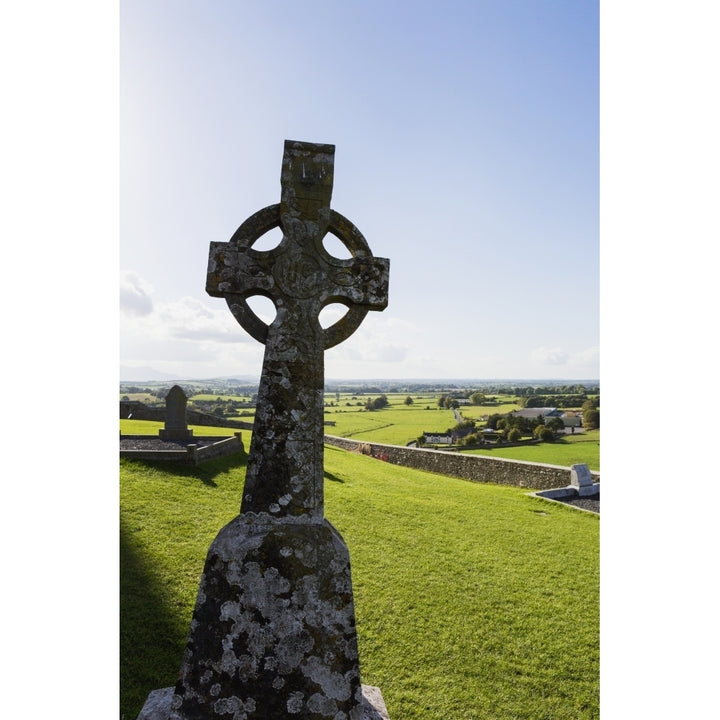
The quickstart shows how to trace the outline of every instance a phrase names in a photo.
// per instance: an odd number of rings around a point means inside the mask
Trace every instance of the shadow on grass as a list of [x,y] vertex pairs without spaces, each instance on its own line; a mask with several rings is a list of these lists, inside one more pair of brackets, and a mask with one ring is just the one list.
[[344,480],[338,476],[326,470],[324,472],[324,478],[331,481],[335,482],[344,483]]
[[132,532],[121,519],[120,529],[120,720],[135,720],[151,690],[175,685],[185,644],[187,629],[174,612],[163,585],[154,574],[141,549],[134,544]]
[[215,479],[218,475],[226,473],[233,469],[247,466],[248,454],[243,452],[231,456],[209,461],[197,466],[179,462],[139,459],[121,459],[121,462],[133,463],[144,466],[158,473],[199,479],[203,484],[212,487],[217,487]]

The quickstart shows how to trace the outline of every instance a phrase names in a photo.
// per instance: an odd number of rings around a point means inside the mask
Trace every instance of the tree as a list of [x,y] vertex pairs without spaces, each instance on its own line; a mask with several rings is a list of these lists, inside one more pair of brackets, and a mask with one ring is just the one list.
[[379,397],[374,399],[375,400],[369,399],[365,404],[366,410],[376,410],[381,409],[389,404],[386,394]]
[[404,404],[409,406],[409,405],[413,404],[413,400],[411,396],[407,396],[404,401]]
[[551,428],[544,425],[538,425],[533,432],[533,436],[538,439],[544,442],[552,442],[555,438],[555,432]]
[[589,409],[583,413],[583,425],[588,429],[598,429],[600,426],[600,413],[599,409]]
[[469,399],[472,405],[481,405],[485,403],[486,397],[484,393],[480,392],[475,392],[470,395]]
[[588,411],[598,409],[599,406],[597,400],[593,399],[587,399],[582,405],[582,412],[585,413]]
[[558,417],[550,418],[546,424],[546,426],[555,431],[560,431],[564,430],[564,423],[562,419]]
[[521,431],[517,428],[512,428],[509,432],[507,438],[509,442],[515,442],[521,439],[522,435]]
[[493,430],[497,429],[497,424],[503,417],[500,413],[495,413],[488,416],[486,427]]

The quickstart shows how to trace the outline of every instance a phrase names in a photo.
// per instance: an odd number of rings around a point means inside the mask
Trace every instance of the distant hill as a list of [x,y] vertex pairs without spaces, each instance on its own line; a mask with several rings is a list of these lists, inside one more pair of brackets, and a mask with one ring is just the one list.
[[138,382],[161,381],[172,381],[180,379],[177,376],[161,372],[148,367],[130,367],[121,365],[119,375],[120,382]]

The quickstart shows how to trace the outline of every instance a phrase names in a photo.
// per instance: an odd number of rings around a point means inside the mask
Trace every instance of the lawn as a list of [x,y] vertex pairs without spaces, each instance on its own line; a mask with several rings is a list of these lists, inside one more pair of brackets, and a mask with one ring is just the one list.
[[[365,409],[364,402],[379,395],[368,394],[363,396],[340,395],[340,401],[334,401],[334,396],[326,394],[325,422],[334,422],[335,426],[326,426],[327,433],[364,441],[403,445],[415,440],[425,432],[434,432],[443,433],[458,423],[452,410],[438,407],[437,396],[410,395],[412,404],[404,404],[408,394],[386,394],[389,404],[380,410],[370,411]],[[465,418],[477,420],[484,415],[496,413],[505,413],[518,409],[518,405],[509,402],[496,405],[480,406],[463,406],[458,410]]]
[[[159,430],[165,428],[165,423],[161,421],[120,419],[120,432],[124,435],[146,435],[157,436]],[[203,437],[222,436],[232,437],[239,430],[236,428],[196,425],[188,424],[188,428],[193,430],[193,436]],[[241,430],[244,442],[249,437],[251,433],[245,430]]]
[[[326,516],[341,531],[351,553],[363,683],[380,686],[393,720],[572,720],[598,718],[599,517],[530,497],[522,489],[471,483],[388,464],[327,446],[325,453]],[[121,525],[121,716],[134,720],[150,690],[175,684],[206,550],[219,529],[238,512],[246,459],[236,457],[191,469],[146,462],[121,460],[120,479]]]
[[360,408],[325,407],[325,423],[334,421],[335,425],[326,425],[325,433],[366,441],[400,445],[404,446],[416,439],[425,431],[444,430],[455,425],[456,421],[451,410],[432,407],[428,410],[414,405],[406,405],[398,400],[380,410],[370,411]]
[[577,463],[586,463],[591,470],[600,471],[600,430],[589,430],[582,433],[566,435],[562,440],[534,445],[506,448],[500,447],[491,450],[481,449],[465,451],[470,454],[476,454],[539,463],[544,463],[565,466],[570,466]]

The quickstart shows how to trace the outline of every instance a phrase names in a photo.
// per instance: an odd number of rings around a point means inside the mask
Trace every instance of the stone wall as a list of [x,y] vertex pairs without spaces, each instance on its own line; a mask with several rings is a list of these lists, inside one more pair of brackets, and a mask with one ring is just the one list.
[[198,447],[193,451],[193,460],[196,465],[209,460],[234,454],[244,452],[244,445],[242,439],[241,433],[236,432],[234,437],[230,437],[216,442],[211,445]]
[[[391,463],[477,482],[484,482],[521,487],[537,490],[564,487],[570,485],[570,467],[534,463],[475,455],[469,455],[453,452],[361,442],[347,438],[325,435],[325,443],[355,452],[359,452]],[[594,482],[599,482],[599,473],[591,473]]]
[[[165,422],[166,414],[166,409],[165,405],[155,407],[146,405],[138,401],[120,401],[120,419],[128,419],[131,415],[132,419]],[[229,419],[190,409],[186,409],[186,420],[188,425],[224,427],[252,430],[252,423]]]
[[[123,447],[123,441],[132,446],[134,440],[149,441],[156,440],[156,436],[134,435],[120,436],[120,458],[179,462],[194,465],[198,465],[209,460],[225,457],[245,451],[241,433],[237,431],[233,437],[220,436],[216,437],[205,436],[198,438],[196,443],[191,440],[183,448],[175,445],[175,449],[163,449],[163,441],[158,441],[155,447],[145,447],[139,448]],[[173,442],[166,445],[172,446]],[[143,444],[148,445],[147,441]]]

